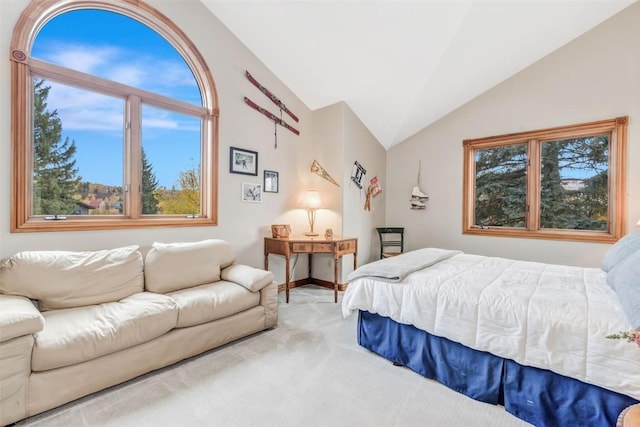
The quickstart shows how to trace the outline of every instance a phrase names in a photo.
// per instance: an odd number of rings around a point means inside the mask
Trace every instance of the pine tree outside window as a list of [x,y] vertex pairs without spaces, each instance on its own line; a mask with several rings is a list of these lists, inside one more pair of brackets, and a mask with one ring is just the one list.
[[[143,227],[216,225],[217,219],[217,98],[212,77],[202,57],[182,31],[156,10],[144,3],[121,0],[76,1],[43,0],[31,2],[15,26],[11,49],[12,71],[12,100],[13,178],[11,231],[52,231]],[[130,46],[132,33],[138,34],[144,46]]]
[[534,131],[464,141],[464,169],[463,232],[469,234],[604,242],[612,242],[624,235],[626,229],[625,212],[626,148],[627,116],[614,119]]

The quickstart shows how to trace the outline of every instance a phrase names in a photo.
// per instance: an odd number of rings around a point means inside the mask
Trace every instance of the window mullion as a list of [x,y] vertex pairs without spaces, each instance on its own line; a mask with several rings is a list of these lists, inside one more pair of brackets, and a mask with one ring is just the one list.
[[624,236],[627,225],[626,206],[626,169],[627,159],[626,153],[627,149],[626,145],[628,117],[619,117],[615,119],[615,125],[610,134],[609,177],[610,175],[609,200],[609,220],[610,227],[609,232],[616,236]]
[[141,215],[141,178],[142,174],[141,169],[142,162],[141,157],[141,121],[142,115],[141,111],[142,105],[140,97],[136,96],[130,96],[127,100],[127,105],[125,129],[125,181],[127,184],[126,206],[127,204],[126,215],[133,219],[138,219]]
[[536,139],[532,139],[528,141],[528,156],[527,179],[527,194],[526,198],[527,202],[526,227],[528,231],[535,231],[539,230],[540,224],[540,209],[541,187],[541,149],[540,140]]

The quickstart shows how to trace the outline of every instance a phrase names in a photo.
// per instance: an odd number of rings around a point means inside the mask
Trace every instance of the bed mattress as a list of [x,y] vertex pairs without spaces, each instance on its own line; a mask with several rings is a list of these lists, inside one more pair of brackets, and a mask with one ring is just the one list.
[[631,329],[615,292],[606,284],[604,272],[600,269],[548,264],[474,255],[451,251],[426,267],[415,271],[405,268],[407,276],[394,278],[361,276],[351,279],[342,301],[342,310],[345,317],[358,309],[390,318],[399,323],[412,325],[433,335],[444,337],[472,348],[515,361],[523,365],[544,369],[632,397],[640,400],[640,348],[623,340],[606,339],[608,334]]

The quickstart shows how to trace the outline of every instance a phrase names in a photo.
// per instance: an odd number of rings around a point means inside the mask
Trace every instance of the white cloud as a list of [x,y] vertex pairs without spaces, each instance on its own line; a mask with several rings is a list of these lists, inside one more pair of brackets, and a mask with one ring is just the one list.
[[53,49],[47,50],[46,54],[41,57],[43,59],[68,68],[90,74],[97,74],[96,71],[108,64],[120,55],[117,48],[111,47],[103,47],[75,45],[56,45]]
[[39,47],[45,53],[35,56],[45,60],[72,69],[131,86],[157,92],[167,96],[179,98],[183,95],[186,88],[192,88],[196,85],[195,79],[191,71],[183,60],[177,60],[169,61],[164,58],[130,50],[116,46],[98,46],[75,44],[64,44],[59,43]]
[[[47,53],[35,56],[62,66],[134,87],[193,102],[198,100],[186,99],[185,92],[192,98],[194,93],[198,93],[195,80],[190,70],[185,64],[135,52],[115,46],[94,46],[75,44],[57,44],[39,48]],[[48,101],[50,110],[57,110],[65,130],[111,130],[122,129],[123,121],[124,100],[48,81],[44,84],[51,86]],[[172,114],[156,109],[151,109],[152,113],[145,113],[143,126],[147,128],[194,130],[195,126],[188,119],[185,124],[180,115]]]

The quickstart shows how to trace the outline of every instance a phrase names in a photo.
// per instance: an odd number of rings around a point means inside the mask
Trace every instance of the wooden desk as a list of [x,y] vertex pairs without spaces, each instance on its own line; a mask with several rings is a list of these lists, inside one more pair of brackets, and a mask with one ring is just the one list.
[[269,254],[275,254],[284,256],[286,260],[285,275],[285,298],[287,303],[289,302],[290,262],[290,258],[292,254],[296,254],[305,253],[309,254],[309,271],[307,281],[311,281],[312,267],[312,254],[317,253],[328,253],[333,255],[334,261],[334,280],[333,284],[334,294],[334,302],[338,302],[338,271],[339,269],[338,262],[344,254],[353,254],[354,262],[354,271],[357,267],[357,239],[336,237],[332,239],[325,239],[322,237],[292,236],[289,238],[273,238],[265,237],[264,246],[265,266],[265,270],[268,270],[268,258]]

